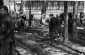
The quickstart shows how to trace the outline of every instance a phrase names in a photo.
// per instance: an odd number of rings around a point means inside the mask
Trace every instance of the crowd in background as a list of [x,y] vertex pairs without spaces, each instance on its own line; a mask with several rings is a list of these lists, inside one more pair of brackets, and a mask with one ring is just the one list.
[[[51,14],[49,15],[49,19],[45,19],[45,17],[44,17],[44,21],[42,18],[43,22],[42,20],[42,26],[43,24],[46,25],[48,24],[49,28],[49,33],[50,35],[49,36],[51,40],[53,40],[57,37],[63,36],[63,31],[64,33],[63,29],[64,31],[64,13],[59,14],[61,15],[56,15],[56,16],[55,18],[53,14]],[[68,30],[69,36],[72,36],[72,30],[73,26],[72,26],[74,21],[73,14],[72,13],[68,13]],[[79,18],[76,18],[76,21],[77,27],[84,27],[85,25],[85,20],[84,13],[82,12],[80,12],[80,14]],[[53,38],[54,33],[56,35],[57,33],[57,36],[54,36]],[[42,15],[44,16],[46,15]]]
[[[50,13],[49,16],[49,18],[47,18],[45,14],[42,14],[40,20],[38,22],[40,23],[37,23],[42,25],[42,27],[47,26],[49,26],[48,30],[49,29],[50,38],[52,39],[55,39],[57,37],[52,37],[52,35],[57,33],[57,35],[58,37],[63,35],[64,23],[64,13],[58,14],[57,13],[55,17],[54,14]],[[15,30],[20,31],[21,29],[25,29],[26,28],[35,26],[35,23],[38,21],[34,20],[34,17],[35,19],[34,14],[31,14],[30,18],[29,19],[25,16],[27,15],[22,12],[20,12],[20,13],[15,15],[15,16],[12,15],[16,14],[14,12],[11,14],[12,16],[15,20],[14,24],[15,22]],[[68,14],[68,32],[71,37],[72,31],[73,17],[73,14],[74,13],[70,12]],[[77,26],[81,26],[84,27],[85,25],[85,20],[84,13],[82,12],[80,12],[80,14],[78,18],[76,18],[76,20]]]

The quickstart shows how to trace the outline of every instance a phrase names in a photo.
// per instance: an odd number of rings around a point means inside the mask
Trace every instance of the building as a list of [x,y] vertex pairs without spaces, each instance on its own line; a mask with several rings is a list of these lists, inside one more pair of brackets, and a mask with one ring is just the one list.
[[[19,11],[22,2],[25,4],[23,4],[23,8],[22,8],[24,12],[26,12],[26,14],[29,14],[29,4],[31,2],[31,12],[33,14],[36,16],[36,18],[38,17],[39,18],[41,17],[41,10],[43,6],[45,1],[46,2],[46,13],[47,14],[46,17],[48,17],[49,14],[51,13],[53,13],[54,15],[62,13],[64,11],[64,3],[63,0],[14,0],[12,1],[12,0],[6,0],[6,2],[8,2],[8,6],[10,8],[11,7],[11,10],[15,10],[16,9],[17,12]],[[78,2],[79,6],[78,6],[78,12],[82,12],[83,10],[85,10],[84,8],[84,2],[83,1],[80,1]],[[69,12],[72,12],[73,11],[73,5],[72,4],[73,4],[72,1],[70,1],[68,2],[68,10],[69,10]],[[15,5],[15,8],[14,8],[14,5]],[[14,1],[16,2],[14,3]],[[9,2],[11,3],[9,4]],[[29,16],[29,15],[26,15]],[[23,1],[21,2],[21,1]],[[10,1],[11,1],[11,2]]]
[[[44,2],[48,3],[46,5],[46,16],[47,18],[49,14],[52,13],[53,13],[55,17],[56,14],[59,14],[63,12],[64,10],[64,1],[62,1],[56,0],[58,1],[54,0],[50,1],[52,0],[41,0],[37,1],[33,0],[29,1],[31,0],[25,0],[27,1],[24,0],[26,9],[24,10],[29,10],[29,4],[31,1],[31,9],[32,13],[36,15],[36,16],[40,18],[41,16],[41,10],[44,4]],[[78,12],[83,12],[84,8],[84,2],[83,1],[79,1],[78,4]],[[70,1],[68,3],[68,8],[69,12],[72,12],[73,10],[73,3],[74,2]],[[27,6],[27,4],[28,4],[28,5]]]

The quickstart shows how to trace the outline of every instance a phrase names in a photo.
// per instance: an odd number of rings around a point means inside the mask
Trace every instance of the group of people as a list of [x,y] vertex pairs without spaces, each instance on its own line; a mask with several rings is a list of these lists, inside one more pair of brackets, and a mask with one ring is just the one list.
[[14,19],[16,19],[15,22],[15,28],[16,32],[18,32],[23,29],[26,29],[28,27],[32,27],[32,22],[34,14],[31,14],[30,18],[28,20],[25,13],[24,15],[23,11],[22,13],[21,11],[19,15],[18,13],[16,17],[14,15]]
[[[12,55],[13,53],[12,54],[13,50],[13,47],[15,42],[14,37],[14,31],[16,26],[14,21],[13,18],[12,16],[11,18],[11,16],[8,12],[8,8],[4,5],[0,5],[0,54],[3,55]],[[51,14],[49,15],[49,19],[45,20],[42,22],[41,21],[42,26],[46,21],[46,25],[47,23],[49,26],[49,38],[50,36],[49,40],[54,41],[56,37],[58,37],[62,35],[63,35],[63,31],[64,19],[64,13],[63,13],[59,15],[55,15],[57,16],[55,18],[53,14]],[[25,26],[24,24],[26,20],[26,16],[24,15],[17,17],[14,18],[17,18],[18,22],[17,20],[17,27],[18,31],[21,31],[19,30]],[[72,25],[73,21],[72,17],[72,13],[69,13],[68,16],[68,31],[70,35],[72,32]],[[84,17],[83,13],[80,13],[80,20],[81,26],[84,22]],[[33,16],[32,14],[31,17],[29,19],[29,24],[30,28],[32,26],[31,23],[32,25]],[[54,34],[57,34],[57,36],[54,36]]]
[[[29,25],[28,23],[26,16],[27,15],[22,15],[12,16],[14,15],[10,13],[7,6],[3,5],[0,5],[0,55],[13,55],[17,54],[13,51],[15,51],[15,42],[14,31],[17,31],[15,30],[19,31],[23,28],[27,26],[25,25],[28,25],[31,27],[32,26],[31,23],[33,19],[33,13],[31,16],[29,20]],[[21,14],[22,14],[22,13],[21,12]]]
[[7,6],[3,5],[0,5],[0,55],[13,55],[13,49],[15,48],[13,48],[15,45],[14,30],[14,26],[15,26],[12,19],[11,15],[9,14]]
[[[49,39],[44,39],[42,40],[43,41],[43,40],[51,40],[51,41],[54,41],[55,40],[55,38],[57,38],[62,35],[62,30],[61,31],[62,27],[61,26],[63,25],[63,22],[64,20],[63,19],[64,19],[64,17],[63,14],[60,15],[56,15],[56,17],[54,17],[54,15],[52,14],[50,14],[48,19],[45,19],[45,17],[44,17],[44,20],[42,19],[42,25],[48,25],[49,26]],[[45,16],[45,15],[44,16]]]
[[[47,24],[48,22],[49,28],[49,35],[50,39],[48,40],[53,40],[51,41],[55,40],[55,38],[62,36],[63,36],[63,31],[64,33],[63,29],[64,30],[63,26],[64,28],[64,13],[63,13],[59,15],[55,15],[57,16],[55,18],[53,14],[51,14],[49,15],[49,19],[47,19],[42,22],[43,24]],[[73,17],[73,14],[72,13],[68,13],[68,31],[70,38],[72,36],[72,32],[73,22],[74,21],[72,17]],[[80,13],[79,22],[77,23],[77,27],[80,23],[81,27],[84,23],[85,25],[85,21],[84,14],[82,12]],[[77,22],[78,17],[76,20]],[[53,36],[56,35],[57,34],[57,36]],[[45,15],[44,14],[44,16],[45,16]],[[45,18],[44,17],[44,19],[45,19]],[[43,20],[43,19],[42,18],[42,20]]]
[[22,15],[22,13],[16,17],[14,18],[16,19],[15,24],[15,30],[19,31],[25,27],[26,17],[25,15]]

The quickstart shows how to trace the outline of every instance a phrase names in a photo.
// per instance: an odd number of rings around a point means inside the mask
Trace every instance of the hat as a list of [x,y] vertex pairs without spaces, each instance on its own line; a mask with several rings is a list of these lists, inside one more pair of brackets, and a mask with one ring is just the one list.
[[2,5],[1,4],[0,9],[3,8],[5,8],[3,9],[8,11],[8,7],[4,5]]
[[51,16],[53,16],[53,14],[48,15]]

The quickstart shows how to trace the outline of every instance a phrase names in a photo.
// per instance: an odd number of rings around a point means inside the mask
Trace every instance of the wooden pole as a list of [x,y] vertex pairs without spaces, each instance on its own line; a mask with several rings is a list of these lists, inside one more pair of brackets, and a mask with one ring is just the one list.
[[76,2],[73,2],[73,23],[72,21],[73,25],[72,36],[74,39],[75,39],[77,35],[77,24],[78,12],[78,1],[74,1]]
[[66,1],[64,1],[64,16],[65,14],[64,19],[64,43],[67,43],[68,41],[68,4],[67,6],[68,2]]

